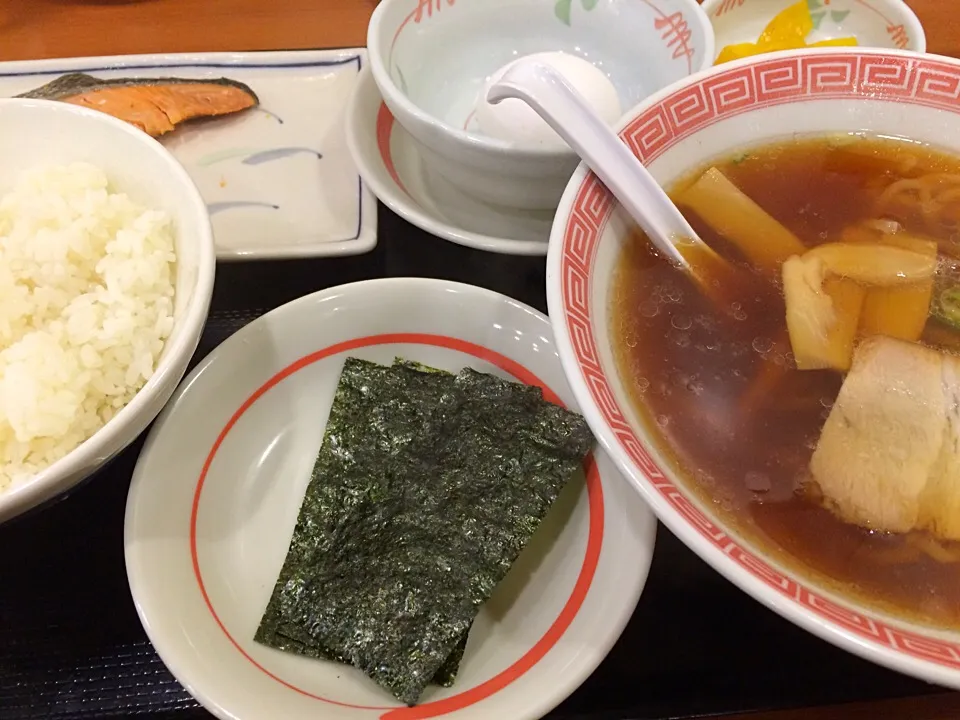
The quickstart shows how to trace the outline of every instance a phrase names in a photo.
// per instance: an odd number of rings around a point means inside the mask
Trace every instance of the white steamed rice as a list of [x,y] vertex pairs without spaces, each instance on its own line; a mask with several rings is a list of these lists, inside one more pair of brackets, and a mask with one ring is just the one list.
[[111,188],[104,172],[93,165],[79,164],[40,168],[23,173],[11,191],[0,199],[0,491],[33,476],[89,438],[125,405],[151,376],[173,326],[175,255],[171,223],[166,214],[144,208]]

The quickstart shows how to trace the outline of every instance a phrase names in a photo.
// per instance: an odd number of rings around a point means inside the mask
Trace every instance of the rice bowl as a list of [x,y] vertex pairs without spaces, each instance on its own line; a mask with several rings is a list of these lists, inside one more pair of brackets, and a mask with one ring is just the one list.
[[84,479],[136,438],[158,413],[181,378],[197,344],[209,306],[215,267],[212,233],[205,204],[184,170],[161,145],[140,131],[101,113],[54,102],[31,100],[0,100],[0,522],[53,498]]
[[175,258],[169,215],[141,207],[124,194],[114,192],[104,171],[90,164],[77,164],[29,169],[0,203],[0,491],[28,479],[73,449],[115,415],[150,377],[173,325],[173,270]]

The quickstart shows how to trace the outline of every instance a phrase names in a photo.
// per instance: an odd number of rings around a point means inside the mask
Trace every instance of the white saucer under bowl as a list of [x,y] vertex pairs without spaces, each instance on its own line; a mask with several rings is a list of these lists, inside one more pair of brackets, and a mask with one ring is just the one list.
[[362,70],[347,109],[346,123],[347,143],[363,181],[385,205],[412,224],[436,236],[471,248],[512,255],[545,255],[554,213],[550,211],[527,211],[491,205],[466,195],[428,170],[408,133],[394,118],[384,103],[368,66]]
[[454,371],[466,366],[544,388],[548,399],[573,404],[546,316],[498,293],[445,281],[403,278],[370,281],[333,288],[299,299],[252,322],[215,349],[182,384],[154,426],[139,459],[129,493],[125,523],[125,555],[130,588],[144,628],[169,670],[207,709],[222,719],[412,720],[422,718],[535,720],[571,694],[601,662],[630,618],[643,589],[653,552],[656,523],[650,511],[599,449],[585,465],[585,476],[571,481],[531,542],[474,623],[456,683],[449,689],[429,687],[417,707],[402,706],[360,672],[348,666],[288,654],[256,644],[252,639],[282,564],[316,456],[344,358],[351,356],[389,364],[398,356]]

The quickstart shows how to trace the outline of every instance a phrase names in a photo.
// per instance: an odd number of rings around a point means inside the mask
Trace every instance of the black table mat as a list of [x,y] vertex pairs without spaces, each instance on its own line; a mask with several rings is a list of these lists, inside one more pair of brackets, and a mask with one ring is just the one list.
[[[210,718],[168,672],[151,647],[140,624],[127,586],[123,556],[123,515],[129,481],[142,441],[138,441],[95,477],[61,501],[0,527],[0,720],[94,719],[136,716],[156,720],[198,720]],[[547,717],[556,720],[648,720],[809,706],[933,693],[937,689],[868,664],[801,631],[746,596],[700,561],[661,526],[651,573],[635,615],[609,656],[579,690]],[[546,311],[544,259],[501,256],[469,250],[430,237],[381,208],[379,245],[373,253],[353,258],[219,265],[211,313],[195,361],[255,317],[294,298],[332,285],[385,276],[428,276],[471,283],[499,291]]]

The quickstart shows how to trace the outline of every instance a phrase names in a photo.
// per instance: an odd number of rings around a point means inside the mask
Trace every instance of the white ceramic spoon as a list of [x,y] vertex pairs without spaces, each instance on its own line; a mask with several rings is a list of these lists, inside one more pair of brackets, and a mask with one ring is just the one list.
[[598,176],[664,256],[686,270],[690,269],[688,262],[677,248],[677,243],[699,244],[711,255],[706,246],[657,182],[630,150],[586,103],[580,94],[553,68],[534,59],[522,59],[515,62],[498,82],[490,87],[486,100],[494,105],[507,98],[516,98],[526,103],[554,129]]

